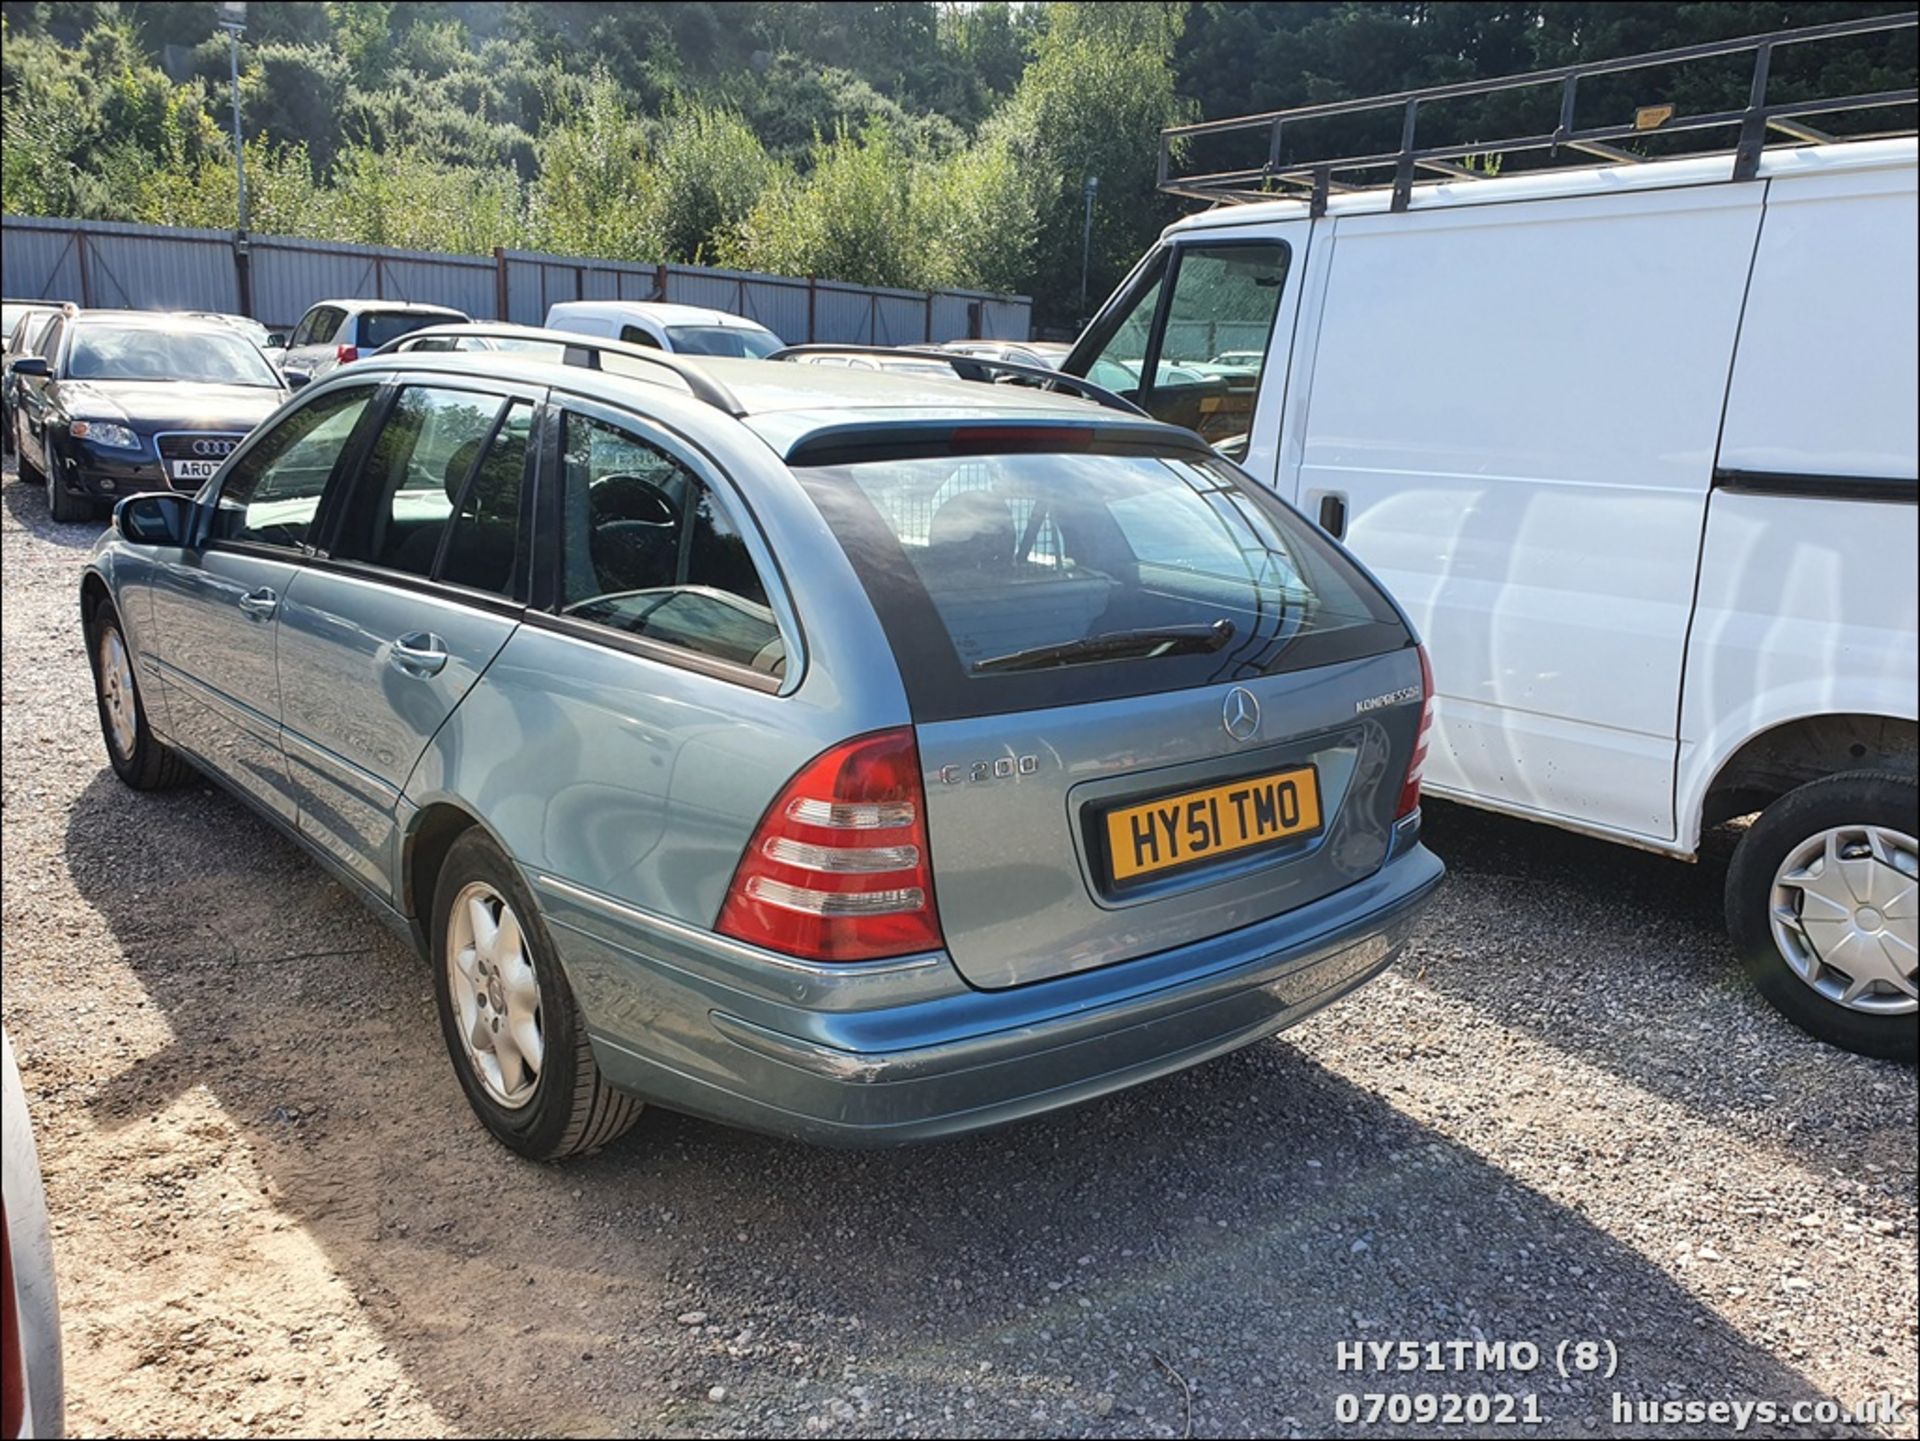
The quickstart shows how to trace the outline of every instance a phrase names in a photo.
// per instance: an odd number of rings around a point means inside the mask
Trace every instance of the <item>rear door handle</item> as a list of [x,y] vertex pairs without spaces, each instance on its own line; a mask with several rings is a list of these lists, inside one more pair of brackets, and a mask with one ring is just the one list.
[[1336,538],[1343,538],[1347,522],[1347,498],[1341,493],[1328,493],[1321,496],[1318,512],[1318,522],[1322,529]]
[[275,613],[278,603],[277,593],[270,588],[262,587],[243,596],[238,603],[241,609],[255,620],[266,620]]
[[450,658],[444,640],[430,632],[411,632],[396,638],[392,644],[390,663],[404,673],[417,678],[425,678],[438,674],[445,666]]

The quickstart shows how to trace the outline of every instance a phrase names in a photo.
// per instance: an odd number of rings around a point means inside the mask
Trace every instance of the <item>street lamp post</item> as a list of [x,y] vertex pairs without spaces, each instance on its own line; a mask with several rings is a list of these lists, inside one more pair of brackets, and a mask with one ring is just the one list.
[[218,24],[229,36],[232,116],[237,179],[237,204],[235,250],[240,309],[243,314],[252,316],[249,245],[248,240],[249,216],[244,154],[240,84],[240,39],[245,30],[247,5],[244,0],[224,0],[218,10]]
[[1083,190],[1085,207],[1083,234],[1083,252],[1082,279],[1080,293],[1080,319],[1083,326],[1087,318],[1091,233],[1094,201],[1099,187],[1099,177],[1090,174],[1086,177]]

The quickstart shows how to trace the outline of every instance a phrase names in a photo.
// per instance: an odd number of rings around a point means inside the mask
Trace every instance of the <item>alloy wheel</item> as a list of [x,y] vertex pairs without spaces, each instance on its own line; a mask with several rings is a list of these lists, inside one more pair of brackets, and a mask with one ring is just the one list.
[[506,1109],[519,1109],[532,1101],[545,1056],[539,984],[527,938],[510,904],[485,881],[465,886],[454,899],[447,932],[447,966],[460,1037],[471,1068],[490,1098]]

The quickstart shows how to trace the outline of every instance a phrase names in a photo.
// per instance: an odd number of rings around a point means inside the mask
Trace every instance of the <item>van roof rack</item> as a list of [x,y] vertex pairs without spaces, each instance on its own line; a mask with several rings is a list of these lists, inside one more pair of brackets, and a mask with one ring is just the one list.
[[972,355],[965,352],[907,346],[893,347],[863,344],[816,343],[788,346],[765,357],[768,361],[794,361],[817,355],[843,355],[930,360],[948,365],[961,380],[994,383],[997,375],[1027,381],[1047,390],[1061,390],[1104,407],[1137,416],[1148,415],[1140,406],[1111,391],[1080,377],[1048,368]]
[[[1751,180],[1773,135],[1795,146],[1915,134],[1913,124],[1868,135],[1836,136],[1808,121],[1815,118],[1915,104],[1916,88],[1797,101],[1768,101],[1768,84],[1774,53],[1782,47],[1916,28],[1916,15],[1912,12],[1824,24],[1495,78],[1170,127],[1160,133],[1157,184],[1162,192],[1220,203],[1247,203],[1306,194],[1313,217],[1325,214],[1329,193],[1385,189],[1391,184],[1393,211],[1407,210],[1416,178],[1488,179],[1488,171],[1470,168],[1470,157],[1502,157],[1544,151],[1557,160],[1565,150],[1580,158],[1563,164],[1634,163],[1650,158],[1622,147],[1639,138],[1683,132],[1733,132],[1734,181]],[[1583,80],[1750,52],[1753,57],[1747,104],[1743,108],[1682,116],[1672,104],[1642,105],[1626,123],[1576,128],[1576,96]],[[1421,107],[1435,102],[1548,86],[1560,86],[1559,122],[1552,131],[1461,144],[1421,145],[1415,134]],[[1401,134],[1398,149],[1282,164],[1282,139],[1301,122],[1360,115],[1388,115],[1401,111]],[[1257,133],[1267,131],[1267,159],[1258,167],[1174,176],[1174,152],[1196,137]],[[1682,154],[1697,156],[1729,153],[1724,140]]]

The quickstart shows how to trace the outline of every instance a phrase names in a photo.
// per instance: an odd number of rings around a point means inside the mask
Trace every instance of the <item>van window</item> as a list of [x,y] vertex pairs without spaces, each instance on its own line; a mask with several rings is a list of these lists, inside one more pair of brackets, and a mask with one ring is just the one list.
[[690,470],[658,447],[616,426],[571,412],[565,418],[563,457],[563,614],[653,642],[777,677],[785,673],[786,649],[773,610],[742,535],[722,504]]
[[627,324],[620,331],[619,339],[624,342],[657,349],[662,348],[659,340],[642,328]]
[[[1155,417],[1193,430],[1231,456],[1244,455],[1272,329],[1290,269],[1290,246],[1275,240],[1176,246],[1172,254],[1171,294],[1161,312],[1161,280],[1144,289],[1089,367],[1088,379],[1134,397]],[[1154,356],[1154,376],[1144,385],[1141,377],[1149,355]]]

